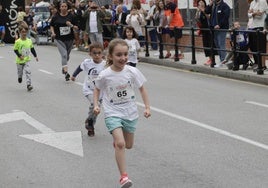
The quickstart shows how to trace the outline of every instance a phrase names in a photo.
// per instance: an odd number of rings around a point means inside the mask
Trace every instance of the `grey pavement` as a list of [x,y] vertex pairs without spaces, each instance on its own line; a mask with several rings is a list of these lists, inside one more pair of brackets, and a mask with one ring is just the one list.
[[[217,68],[212,68],[209,66],[204,65],[204,64],[208,58],[205,57],[204,52],[200,51],[201,52],[196,52],[196,64],[192,64],[192,53],[190,52],[184,52],[184,58],[179,60],[175,62],[173,58],[165,59],[159,59],[158,51],[149,51],[149,55],[147,58],[145,55],[145,51],[139,53],[140,62],[148,63],[157,65],[166,66],[174,68],[182,69],[190,71],[202,73],[207,74],[215,75],[232,79],[236,79],[239,80],[268,85],[268,71],[266,70],[265,70],[263,75],[259,75],[255,72],[253,72],[253,70],[251,66],[249,66],[247,70],[242,70],[236,71],[230,70],[224,65],[223,67]],[[220,57],[216,56],[215,57],[216,63]],[[176,53],[172,52],[172,56]],[[164,52],[164,56],[165,54],[167,52]],[[267,65],[267,60],[266,63]]]
[[[268,85],[268,71],[266,70],[265,70],[263,75],[259,75],[255,72],[253,72],[253,70],[251,66],[249,66],[247,70],[242,70],[236,71],[230,70],[224,65],[223,67],[217,68],[212,68],[203,64],[208,60],[207,56],[206,58],[203,51],[197,51],[196,54],[196,64],[192,64],[192,53],[188,51],[184,52],[184,58],[179,60],[175,62],[173,58],[165,59],[159,59],[159,52],[154,50],[150,50],[149,52],[149,56],[145,57],[145,51],[143,51],[139,52],[139,56],[140,62],[148,63],[157,65],[166,66],[174,68],[182,69],[190,71],[202,73],[207,74],[214,75],[227,78],[240,80],[250,82],[261,84]],[[219,62],[219,56],[215,56],[216,63]],[[45,45],[46,41],[46,38],[41,38]],[[175,53],[176,52],[172,51],[172,58]],[[268,65],[268,63],[266,60],[266,65]],[[164,50],[164,56],[166,52]],[[84,51],[83,49],[80,50]],[[51,45],[51,43],[48,44]]]

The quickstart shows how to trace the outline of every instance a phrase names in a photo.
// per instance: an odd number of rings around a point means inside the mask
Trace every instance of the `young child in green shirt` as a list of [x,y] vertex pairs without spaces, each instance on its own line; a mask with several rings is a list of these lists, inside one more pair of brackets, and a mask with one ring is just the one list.
[[14,47],[14,51],[17,56],[16,55],[16,59],[18,78],[18,82],[20,83],[22,82],[23,72],[25,72],[26,78],[27,90],[30,91],[34,88],[33,87],[31,83],[31,72],[29,64],[30,60],[31,60],[30,53],[30,51],[35,58],[37,62],[38,60],[38,58],[31,39],[27,38],[27,34],[29,29],[27,24],[24,22],[19,25],[19,32],[20,36],[15,42]]

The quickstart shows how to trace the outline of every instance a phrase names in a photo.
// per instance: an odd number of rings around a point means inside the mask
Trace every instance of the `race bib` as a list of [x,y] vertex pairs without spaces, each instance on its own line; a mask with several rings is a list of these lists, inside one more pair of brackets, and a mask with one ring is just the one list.
[[30,49],[26,48],[23,48],[21,51],[22,56],[24,56],[25,57],[30,55]]
[[87,78],[87,82],[88,88],[93,89],[95,88],[95,80],[97,77],[97,75],[88,75]]
[[65,27],[61,27],[59,28],[60,32],[60,34],[61,36],[70,34],[71,32],[71,28],[67,26]]
[[129,54],[130,56],[134,56],[136,53],[136,46],[134,45],[130,45],[129,48]]
[[131,101],[135,99],[135,95],[134,90],[131,84],[129,83],[127,83],[127,84],[115,86],[110,86],[108,89],[108,95],[110,103],[111,103],[115,105],[126,103]]

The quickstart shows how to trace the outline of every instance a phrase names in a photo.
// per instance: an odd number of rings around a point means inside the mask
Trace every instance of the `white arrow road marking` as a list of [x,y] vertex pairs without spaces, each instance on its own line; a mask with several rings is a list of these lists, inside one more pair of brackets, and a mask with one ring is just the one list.
[[58,133],[47,127],[43,124],[33,118],[26,113],[22,111],[16,111],[16,112],[4,114],[0,114],[0,124],[14,121],[23,120],[27,123],[41,132],[43,134],[21,135],[20,134],[21,137],[36,141],[37,142],[51,146],[62,150],[79,156],[83,157],[83,148],[82,143],[81,132],[79,131],[67,132],[58,132]]
[[40,143],[48,145],[73,154],[83,157],[83,150],[82,145],[81,132],[79,131],[74,131],[72,132],[68,132],[52,133],[42,134],[24,135],[20,135],[20,136],[28,139],[33,140]]

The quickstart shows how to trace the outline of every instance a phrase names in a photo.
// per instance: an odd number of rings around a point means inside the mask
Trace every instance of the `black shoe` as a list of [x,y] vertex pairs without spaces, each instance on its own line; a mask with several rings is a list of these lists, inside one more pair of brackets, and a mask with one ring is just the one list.
[[70,75],[67,71],[65,74],[65,80],[68,81],[70,80]]
[[239,67],[235,66],[231,69],[234,71],[238,71],[239,69]]
[[30,85],[27,85],[27,90],[30,91],[34,88]]
[[88,136],[93,137],[95,135],[93,121],[92,119],[86,119],[85,123],[85,127],[88,131]]
[[242,70],[247,70],[247,69],[249,65],[249,63],[245,63],[247,64],[243,64],[243,66]]
[[22,78],[18,78],[18,83],[21,83],[22,82]]

